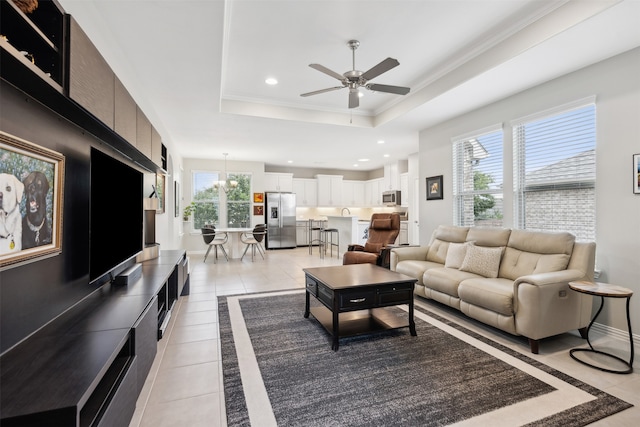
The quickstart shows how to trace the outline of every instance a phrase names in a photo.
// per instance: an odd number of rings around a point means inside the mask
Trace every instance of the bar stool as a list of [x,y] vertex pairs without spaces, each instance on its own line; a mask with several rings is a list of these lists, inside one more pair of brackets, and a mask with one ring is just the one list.
[[[317,243],[319,247],[320,254],[322,254],[322,249],[323,245],[322,234],[323,228],[318,226],[314,226],[313,223],[314,223],[313,219],[309,219],[308,231],[309,235],[308,239],[309,245],[309,252],[310,256],[312,253],[313,243]],[[313,239],[313,235],[314,231],[319,231],[319,239]]]
[[[322,248],[325,255],[326,253],[327,245],[330,249],[330,257],[332,257],[333,251],[333,247],[336,247],[337,254],[337,258],[339,258],[339,233],[338,229],[334,228],[326,228],[321,231],[322,239]],[[334,242],[334,235],[336,239],[336,242]],[[323,257],[323,253],[321,251],[321,257]]]

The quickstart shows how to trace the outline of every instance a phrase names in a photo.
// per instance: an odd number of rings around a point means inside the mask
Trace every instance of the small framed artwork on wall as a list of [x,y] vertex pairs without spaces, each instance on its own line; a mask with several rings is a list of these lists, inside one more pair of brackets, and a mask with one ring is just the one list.
[[633,155],[633,185],[634,193],[636,194],[640,194],[640,153],[638,154]]
[[438,175],[440,176],[435,176],[426,178],[426,200],[438,200],[443,199],[443,187],[442,189],[443,181],[443,175]]
[[65,160],[64,155],[5,133],[0,132],[0,271],[14,264],[60,253],[62,249],[63,199]]

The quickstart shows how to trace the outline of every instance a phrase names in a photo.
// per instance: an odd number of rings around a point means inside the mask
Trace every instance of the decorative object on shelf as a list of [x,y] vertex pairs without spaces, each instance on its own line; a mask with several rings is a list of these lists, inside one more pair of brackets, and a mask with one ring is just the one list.
[[234,180],[228,180],[227,167],[227,159],[228,153],[223,153],[224,159],[224,174],[225,180],[220,180],[213,184],[216,189],[221,189],[227,194],[234,189],[238,187],[238,182]]
[[264,209],[263,205],[254,205],[253,208],[253,215],[256,216],[260,216],[264,215]]
[[59,153],[21,139],[0,131],[0,210],[0,270],[17,263],[34,260],[39,257],[55,255],[61,252],[62,238],[62,216],[65,158]]
[[253,202],[256,203],[264,203],[264,193],[253,193]]
[[186,206],[185,207],[183,211],[183,221],[187,222],[188,221],[189,221],[191,215],[195,212],[196,208],[196,202],[192,202]]
[[443,175],[438,175],[440,176],[435,176],[426,178],[426,200],[438,200],[443,199],[443,191],[442,187],[443,183]]
[[636,154],[634,155],[633,156],[633,185],[634,193],[636,194],[640,194],[640,154]]
[[158,214],[163,214],[165,211],[165,176],[162,174],[156,174],[156,185],[155,189],[158,200],[158,208],[156,212]]
[[13,0],[14,4],[24,13],[31,13],[36,9],[38,8],[38,0]]

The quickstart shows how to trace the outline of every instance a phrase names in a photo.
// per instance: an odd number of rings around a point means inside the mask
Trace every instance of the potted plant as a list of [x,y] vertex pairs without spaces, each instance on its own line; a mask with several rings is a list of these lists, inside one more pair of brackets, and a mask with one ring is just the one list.
[[196,208],[196,206],[195,202],[192,202],[186,206],[185,207],[183,211],[183,221],[187,222],[188,221],[189,221],[191,215],[195,212]]

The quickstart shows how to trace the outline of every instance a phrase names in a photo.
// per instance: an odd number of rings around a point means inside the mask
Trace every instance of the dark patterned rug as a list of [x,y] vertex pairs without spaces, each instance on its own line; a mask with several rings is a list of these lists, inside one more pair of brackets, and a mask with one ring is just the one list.
[[[304,290],[285,294],[265,294],[219,298],[219,318],[227,420],[229,426],[440,426],[466,422],[470,425],[496,425],[583,426],[628,408],[632,405],[477,334],[455,323],[416,307],[417,337],[411,337],[407,329],[340,339],[340,351],[332,352],[328,332],[312,317],[304,318]],[[394,315],[406,317],[406,312],[397,307],[389,308]],[[429,316],[422,321],[420,312]]]

